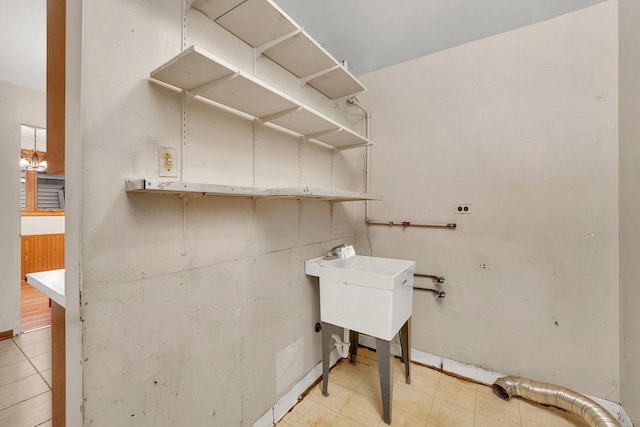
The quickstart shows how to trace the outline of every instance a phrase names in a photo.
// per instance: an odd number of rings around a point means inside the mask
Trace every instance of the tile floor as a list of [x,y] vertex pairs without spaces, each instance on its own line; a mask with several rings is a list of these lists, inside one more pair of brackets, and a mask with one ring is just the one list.
[[[403,366],[398,359],[394,359],[394,391],[392,421],[392,427],[454,427],[458,426],[481,427],[558,427],[587,426],[579,418],[558,409],[546,407],[516,398],[506,402],[494,396],[489,387],[453,377],[423,366],[412,364],[411,370],[412,384],[406,385],[403,378]],[[331,370],[329,378],[329,397],[322,396],[320,382],[276,425],[280,427],[324,426],[341,427],[383,426],[376,356],[375,352],[361,347],[356,365],[351,365],[344,359]],[[50,328],[43,328],[9,340],[0,341],[0,426],[23,427],[51,427],[51,349]]]
[[[496,397],[489,387],[449,376],[436,370],[415,364],[411,364],[411,385],[405,384],[402,363],[396,358],[394,362],[394,391],[392,407],[392,427],[454,427],[458,426],[481,427],[554,427],[587,426],[578,417],[558,409],[539,405],[515,397],[507,402]],[[324,426],[339,427],[381,427],[386,425],[382,420],[382,412],[376,356],[375,352],[361,347],[356,365],[350,365],[345,358],[329,372],[329,397],[322,396],[322,382],[318,383],[276,426],[280,427]]]
[[51,427],[51,338],[50,327],[22,334],[12,339],[0,341],[0,426],[15,427],[33,427],[37,426]]

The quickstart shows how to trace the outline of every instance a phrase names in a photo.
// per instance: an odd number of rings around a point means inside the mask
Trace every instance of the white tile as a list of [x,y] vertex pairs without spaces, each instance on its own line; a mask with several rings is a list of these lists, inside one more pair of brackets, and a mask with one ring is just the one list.
[[51,327],[46,327],[44,328],[24,333],[23,333],[14,338],[15,343],[21,346],[26,345],[45,340],[50,340],[51,336]]
[[49,369],[41,372],[40,373],[51,389],[52,379],[52,371],[53,370]]
[[0,353],[1,353],[8,350],[14,346],[14,343],[12,339],[7,339],[0,341]]
[[27,344],[16,343],[27,357],[30,358],[46,353],[51,352],[51,342],[50,338],[44,340],[31,343]]
[[43,393],[49,391],[49,387],[39,374],[33,375],[0,387],[0,410],[5,409]]
[[28,360],[25,360],[18,362],[1,367],[0,368],[0,386],[6,385],[26,377],[33,375],[37,373],[36,371]]
[[9,349],[0,353],[0,367],[2,367],[16,363],[22,361],[27,360],[24,355],[16,345],[14,345]]
[[52,364],[51,357],[51,352],[43,354],[30,358],[30,359],[33,364],[38,371],[41,372],[48,369],[51,369]]
[[6,409],[0,411],[0,425],[5,426],[26,427],[39,426],[51,419],[52,414],[51,401],[51,391],[48,391],[14,405]]

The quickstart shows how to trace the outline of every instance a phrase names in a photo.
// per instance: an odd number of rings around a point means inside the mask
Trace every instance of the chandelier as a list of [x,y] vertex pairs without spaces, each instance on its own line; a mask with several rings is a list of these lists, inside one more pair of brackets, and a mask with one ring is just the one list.
[[22,150],[20,162],[20,167],[30,170],[39,171],[45,171],[47,166],[46,157],[46,152],[38,152],[37,147],[37,129],[34,128],[34,147],[33,151],[27,150]]

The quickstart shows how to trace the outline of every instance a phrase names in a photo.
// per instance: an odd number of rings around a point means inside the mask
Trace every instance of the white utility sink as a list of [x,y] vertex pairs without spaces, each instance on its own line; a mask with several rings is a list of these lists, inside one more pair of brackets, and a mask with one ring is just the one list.
[[319,277],[321,321],[325,322],[389,341],[393,338],[412,314],[413,280],[415,269],[415,261],[402,260],[358,255],[347,259],[335,259],[327,260],[323,256],[305,261],[305,271],[307,275]]

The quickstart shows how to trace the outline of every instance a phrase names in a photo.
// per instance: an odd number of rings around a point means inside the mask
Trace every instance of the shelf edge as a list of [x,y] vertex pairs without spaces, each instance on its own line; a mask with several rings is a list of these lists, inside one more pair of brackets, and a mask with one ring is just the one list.
[[347,191],[305,186],[280,188],[262,188],[185,182],[151,179],[125,179],[125,191],[132,193],[178,194],[193,194],[215,196],[228,196],[258,198],[291,198],[305,200],[315,200],[341,202],[348,201],[377,201],[382,200],[382,196],[378,195]]

